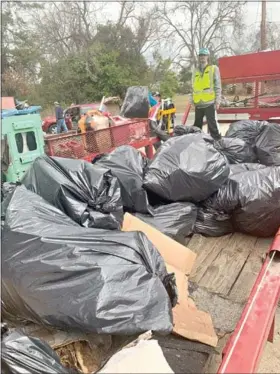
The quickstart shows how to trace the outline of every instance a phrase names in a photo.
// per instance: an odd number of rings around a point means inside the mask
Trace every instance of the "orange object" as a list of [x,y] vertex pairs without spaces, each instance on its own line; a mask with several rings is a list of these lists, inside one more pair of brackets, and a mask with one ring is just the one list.
[[[110,131],[109,126],[109,121],[108,117],[104,116],[103,113],[95,109],[89,111],[83,116],[82,116],[78,124],[82,134],[86,134],[83,137],[83,143],[86,150],[90,152],[94,152],[97,150],[103,152],[108,149],[112,148],[112,143]],[[105,131],[98,131],[103,130]]]
[[15,106],[15,102],[14,97],[1,97],[1,109],[6,109],[6,110],[10,109],[14,109],[16,108]]
[[84,114],[84,116],[83,114],[78,122],[78,127],[81,131],[81,133],[85,133],[86,131],[85,123],[86,119],[86,114]]
[[[87,130],[86,122],[90,123],[90,128],[93,129],[98,130],[102,128],[106,128],[109,127],[109,122],[107,127],[107,125],[106,125],[108,121],[107,122],[107,117],[105,116],[99,111],[95,109],[91,110],[89,110],[86,114],[82,116],[78,123],[78,125],[82,133],[85,133]],[[100,126],[100,122],[95,119],[99,117],[101,120],[101,118],[105,119],[106,117],[106,124],[104,124],[105,122]]]

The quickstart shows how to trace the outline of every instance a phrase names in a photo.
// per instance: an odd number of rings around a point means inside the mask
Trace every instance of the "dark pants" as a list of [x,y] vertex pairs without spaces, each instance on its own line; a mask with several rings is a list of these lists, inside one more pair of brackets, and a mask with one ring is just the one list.
[[214,104],[211,104],[211,105],[205,108],[203,108],[195,107],[195,121],[194,126],[198,127],[198,128],[202,129],[204,116],[206,116],[208,127],[210,134],[213,138],[213,139],[217,140],[221,138],[221,136],[219,132],[217,120],[216,116],[216,112]]

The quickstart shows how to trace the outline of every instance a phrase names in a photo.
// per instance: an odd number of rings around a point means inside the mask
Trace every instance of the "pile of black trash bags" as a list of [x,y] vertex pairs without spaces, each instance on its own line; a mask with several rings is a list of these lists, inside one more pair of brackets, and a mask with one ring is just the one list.
[[124,210],[130,212],[178,241],[194,232],[209,236],[220,236],[237,231],[253,235],[268,237],[275,234],[280,224],[280,125],[263,121],[244,120],[232,124],[225,136],[217,142],[194,126],[177,126],[174,130],[174,136],[162,144],[152,161],[147,161],[137,150],[128,146],[120,147],[110,154],[101,155],[93,161],[94,165],[110,170],[113,176],[117,178],[120,184]]
[[100,155],[90,163],[79,160],[42,156],[37,158],[18,185],[4,184],[1,220],[2,242],[2,318],[9,320],[29,321],[62,329],[69,329],[92,333],[133,335],[149,330],[164,334],[172,332],[172,309],[178,300],[174,274],[168,274],[162,256],[142,232],[121,232],[124,213],[129,212],[173,238],[179,241],[194,233],[210,236],[220,236],[237,231],[262,237],[274,235],[280,225],[280,125],[254,121],[240,121],[230,126],[227,135],[218,142],[195,128],[178,126],[173,137],[161,145],[151,161],[131,146],[121,146],[109,154]]
[[40,339],[28,336],[22,333],[22,331],[16,329],[11,331],[7,328],[3,329],[2,324],[1,329],[1,372],[4,374],[20,374],[25,373],[40,374],[44,373],[57,374],[77,374],[75,371],[68,369],[62,365],[58,356],[52,348],[47,343]]

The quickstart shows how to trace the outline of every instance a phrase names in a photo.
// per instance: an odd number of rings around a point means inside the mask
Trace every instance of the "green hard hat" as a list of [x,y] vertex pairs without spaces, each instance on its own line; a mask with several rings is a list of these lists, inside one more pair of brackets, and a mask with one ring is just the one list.
[[208,49],[209,48],[200,48],[199,51],[199,55],[208,55],[206,56],[210,55],[210,53]]

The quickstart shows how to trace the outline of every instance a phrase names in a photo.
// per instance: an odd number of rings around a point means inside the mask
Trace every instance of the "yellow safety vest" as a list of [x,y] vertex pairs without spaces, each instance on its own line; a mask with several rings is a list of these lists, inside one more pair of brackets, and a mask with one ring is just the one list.
[[198,104],[200,102],[206,102],[204,103],[210,102],[215,100],[214,81],[214,76],[215,66],[213,65],[208,65],[205,69],[203,73],[198,69],[196,69],[193,75],[193,100],[194,104]]

